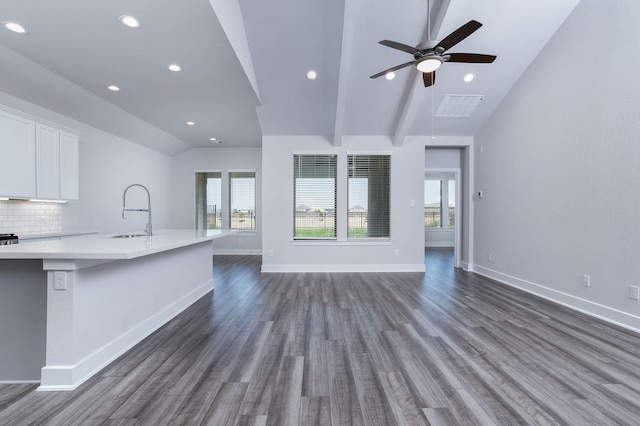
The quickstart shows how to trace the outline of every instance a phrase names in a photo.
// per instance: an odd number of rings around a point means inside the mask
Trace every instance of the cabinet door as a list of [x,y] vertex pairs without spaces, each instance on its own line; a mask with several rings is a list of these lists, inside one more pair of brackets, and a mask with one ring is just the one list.
[[60,149],[59,136],[60,132],[54,128],[39,124],[36,124],[36,197],[39,199],[60,199]]
[[35,125],[34,121],[0,111],[0,157],[3,161],[0,167],[0,196],[20,198],[34,198],[36,193],[36,177],[35,168],[36,164],[35,153]]
[[79,137],[76,135],[60,131],[60,198],[63,200],[75,201],[79,200]]

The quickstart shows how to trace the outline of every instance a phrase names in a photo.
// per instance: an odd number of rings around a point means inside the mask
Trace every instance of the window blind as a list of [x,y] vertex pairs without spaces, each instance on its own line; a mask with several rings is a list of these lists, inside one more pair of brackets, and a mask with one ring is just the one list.
[[348,238],[390,238],[390,155],[348,155],[348,203],[349,209]]
[[294,220],[293,229],[294,239],[336,239],[336,218],[337,156],[332,154],[324,155],[302,154],[294,154]]
[[255,192],[255,172],[229,172],[230,216],[230,229],[243,230],[255,230],[255,205],[256,201]]

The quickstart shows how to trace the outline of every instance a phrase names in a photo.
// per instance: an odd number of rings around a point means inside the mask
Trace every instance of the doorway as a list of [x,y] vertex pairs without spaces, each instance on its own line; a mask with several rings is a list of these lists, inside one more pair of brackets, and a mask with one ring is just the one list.
[[469,151],[467,147],[455,146],[449,146],[435,147],[427,146],[425,150],[425,166],[424,181],[425,185],[424,204],[424,242],[425,248],[446,248],[453,249],[453,263],[455,268],[463,268],[463,243],[467,244],[471,241],[463,241],[463,228],[469,233],[469,228],[462,222],[468,219],[469,212],[463,215],[465,206],[463,206],[464,194],[468,194],[463,181],[463,171],[467,168]]

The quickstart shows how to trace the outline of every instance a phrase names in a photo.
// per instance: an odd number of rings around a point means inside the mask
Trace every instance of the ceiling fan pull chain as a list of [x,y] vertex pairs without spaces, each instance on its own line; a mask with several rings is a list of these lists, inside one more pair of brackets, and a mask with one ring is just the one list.
[[427,22],[428,30],[427,28],[428,36],[428,41],[432,40],[431,39],[431,32],[430,7],[430,0],[427,0]]
[[433,87],[431,90],[431,138],[433,140],[435,139],[434,132],[434,118],[435,114],[434,107],[434,93],[435,89]]

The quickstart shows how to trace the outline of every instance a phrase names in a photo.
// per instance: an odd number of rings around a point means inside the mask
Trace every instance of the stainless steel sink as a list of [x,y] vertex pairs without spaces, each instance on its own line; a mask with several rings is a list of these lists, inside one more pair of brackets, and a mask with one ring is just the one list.
[[113,235],[108,238],[128,238],[143,237],[147,235],[148,234],[142,233],[132,233],[128,234],[123,234]]

